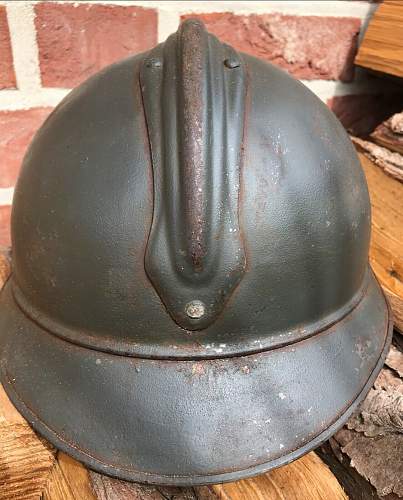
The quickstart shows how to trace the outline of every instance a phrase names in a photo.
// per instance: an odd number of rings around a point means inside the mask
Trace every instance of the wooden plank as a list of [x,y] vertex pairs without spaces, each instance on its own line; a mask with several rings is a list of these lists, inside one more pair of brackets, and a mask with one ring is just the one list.
[[319,455],[328,465],[343,486],[350,500],[382,500],[377,493],[375,488],[366,480],[351,466],[351,462],[347,455],[343,454],[339,443],[333,438],[323,444],[317,451]]
[[55,462],[54,449],[44,440],[39,438],[13,407],[9,401],[2,387],[0,386],[0,499],[27,500],[39,498],[48,480],[49,475]]
[[89,471],[84,466],[84,465],[62,452],[59,452],[57,456],[57,461],[65,479],[69,486],[74,499],[79,500],[96,500],[96,496],[93,491],[89,476]]
[[372,215],[372,226],[370,252],[370,263],[376,275],[389,299],[393,311],[395,326],[403,333],[403,201],[403,183],[389,175],[363,154],[359,152],[359,157],[367,179],[371,201]]
[[96,495],[96,500],[130,500],[134,499],[145,500],[164,500],[168,499],[177,500],[216,500],[217,496],[212,491],[210,487],[175,487],[147,485],[136,483],[131,483],[122,481],[90,471],[91,483]]
[[[0,424],[4,422],[11,424],[15,423],[18,424],[22,424],[26,423],[25,419],[23,418],[10,401],[1,384],[0,385]],[[0,263],[1,261],[1,255],[0,257]]]
[[311,452],[300,459],[286,466],[274,470],[269,473],[246,480],[213,486],[213,490],[222,500],[265,500],[269,499],[280,500],[296,499],[301,500],[324,500],[337,499],[344,500],[348,498],[334,476],[329,469],[315,453]]
[[376,71],[403,78],[403,1],[399,0],[385,0],[379,6],[371,19],[355,59],[355,63],[360,66]]
[[315,453],[311,452],[297,461],[278,469],[256,477],[235,482],[215,485],[207,487],[183,488],[158,487],[127,483],[91,472],[94,489],[97,493],[97,500],[116,500],[136,498],[155,500],[162,500],[168,498],[178,500],[212,500],[217,498],[224,500],[286,500],[290,499],[309,500],[345,500],[347,497],[340,485],[329,469]]
[[381,146],[385,147],[392,151],[403,155],[403,112],[391,116],[392,117],[379,125],[370,135],[371,139]]
[[377,166],[384,170],[383,171],[397,180],[403,182],[403,156],[397,152],[393,152],[386,148],[378,145],[372,142],[355,137],[351,137],[353,142],[359,151],[364,153],[364,155],[368,158]]
[[[41,494],[41,500],[79,500],[81,497],[74,495],[69,483],[68,483],[58,462],[56,462],[51,471],[47,482]],[[93,496],[90,500],[94,500]],[[86,498],[82,496],[83,500]]]

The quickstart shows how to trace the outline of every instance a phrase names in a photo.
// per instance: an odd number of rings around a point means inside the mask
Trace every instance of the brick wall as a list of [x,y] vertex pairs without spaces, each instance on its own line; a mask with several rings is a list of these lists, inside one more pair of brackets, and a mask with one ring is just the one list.
[[130,54],[146,50],[165,38],[176,29],[180,20],[190,15],[201,17],[211,31],[236,47],[280,66],[302,81],[337,113],[346,126],[362,133],[368,125],[368,115],[373,121],[381,118],[387,104],[394,105],[389,92],[384,98],[385,106],[381,106],[379,83],[374,79],[354,70],[353,60],[362,30],[377,5],[368,1],[253,1],[233,2],[217,1],[191,2],[156,1],[145,2],[108,0],[101,2],[12,2],[0,1],[0,245],[9,244],[9,218],[13,189],[23,155],[34,133],[53,108],[73,87],[104,66]]

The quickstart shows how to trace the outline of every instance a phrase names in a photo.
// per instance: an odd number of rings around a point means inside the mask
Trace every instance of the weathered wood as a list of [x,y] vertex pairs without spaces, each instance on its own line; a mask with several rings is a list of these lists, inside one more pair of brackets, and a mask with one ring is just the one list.
[[386,364],[398,374],[400,378],[403,378],[403,353],[398,348],[393,345],[392,345],[387,357],[385,361]]
[[[391,433],[399,433],[403,434],[403,395],[401,391],[403,387],[403,382],[399,388],[393,386],[389,389],[371,389],[367,397],[361,406],[360,412],[350,419],[347,425],[348,428],[364,433],[367,437],[374,437]],[[401,452],[403,456],[403,440],[402,442]]]
[[246,499],[261,500],[273,499],[280,500],[297,499],[301,500],[306,499],[312,500],[316,499],[327,500],[334,498],[347,499],[346,495],[330,470],[315,453],[311,452],[303,458],[287,466],[275,470],[270,473],[246,480],[213,486],[213,490],[218,494],[219,498],[227,500],[242,500]]
[[388,149],[371,142],[354,137],[351,138],[357,149],[361,152],[378,166],[382,168],[385,172],[399,181],[403,181],[403,156],[398,153],[392,152]]
[[132,500],[130,499],[142,500],[216,500],[217,498],[211,487],[193,487],[185,488],[162,486],[151,486],[134,483],[129,483],[95,473],[90,471],[90,480],[97,500]]
[[359,156],[368,184],[372,210],[372,225],[370,255],[370,263],[388,298],[393,312],[395,325],[398,330],[403,332],[403,202],[403,183],[389,175],[385,174],[384,170],[377,165],[360,151]]
[[351,466],[350,460],[348,456],[341,452],[339,443],[333,438],[332,438],[315,451],[327,465],[343,487],[349,499],[350,500],[386,500],[380,498],[373,486]]
[[64,475],[57,460],[52,468],[45,487],[41,493],[41,500],[78,500],[81,498],[87,500],[96,500],[94,496],[89,499],[83,496],[75,496],[71,488]]
[[369,394],[356,413],[349,420],[346,427],[336,433],[334,437],[319,450],[320,456],[328,465],[346,490],[350,500],[368,500],[373,499],[396,500],[403,495],[403,381],[400,374],[403,370],[403,354],[393,346],[386,360],[386,365],[382,370]]
[[0,289],[1,289],[9,276],[11,270],[10,259],[10,250],[9,248],[0,246]]
[[383,123],[378,126],[370,136],[372,140],[381,146],[385,147],[392,151],[403,154],[403,112],[394,115]]
[[395,0],[385,0],[379,7],[374,14],[364,35],[363,39],[354,62],[358,65],[376,71],[399,77],[403,77],[403,2]]
[[333,475],[316,454],[310,453],[301,459],[284,467],[256,477],[231,483],[215,485],[207,487],[183,488],[155,487],[126,483],[91,472],[91,479],[99,500],[116,500],[133,498],[159,500],[167,499],[184,500],[211,500],[215,499],[232,500],[261,500],[271,499],[276,500],[299,499],[303,500],[326,499],[347,499],[346,495]]
[[38,499],[45,487],[55,461],[54,450],[45,440],[38,438],[28,424],[18,413],[10,403],[2,387],[0,385],[0,499],[6,499],[23,500]]
[[[402,378],[403,370],[403,354],[396,347],[392,345],[385,362],[386,365],[381,371],[373,387],[361,405],[359,411],[351,417],[347,424],[348,429],[364,433],[367,437],[374,437],[392,433],[403,434],[403,382]],[[403,458],[403,440],[401,443],[401,453]]]
[[343,453],[347,454],[351,461],[351,465],[366,479],[375,487],[379,496],[383,496],[391,494],[399,496],[403,496],[403,434],[389,433],[373,437],[368,437],[363,433],[343,428],[334,437],[339,444]]
[[[370,393],[355,414],[350,419],[345,427],[336,433],[327,446],[321,447],[321,456],[330,466],[337,477],[346,488],[352,500],[364,500],[360,493],[360,489],[364,489],[369,498],[376,498],[381,497],[387,500],[393,500],[403,495],[403,380],[400,376],[403,372],[403,355],[393,344],[384,365]],[[363,483],[356,473],[352,472],[352,467],[375,487],[374,491]]]
[[59,452],[57,456],[57,461],[64,478],[68,484],[73,497],[78,500],[96,500],[96,496],[89,480],[89,471],[79,462],[62,452]]
[[[10,424],[25,424],[26,422],[24,418],[20,414],[12,404],[9,399],[3,388],[0,383],[0,425],[5,423]],[[1,262],[1,256],[0,259]]]

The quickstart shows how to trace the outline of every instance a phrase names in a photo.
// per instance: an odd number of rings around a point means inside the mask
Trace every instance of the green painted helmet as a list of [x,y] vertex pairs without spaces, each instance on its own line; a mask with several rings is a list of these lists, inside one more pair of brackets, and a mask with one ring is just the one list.
[[96,470],[128,480],[183,485],[229,481],[263,472],[299,457],[332,435],[346,420],[369,389],[381,367],[390,341],[390,319],[386,300],[369,267],[370,207],[365,179],[353,147],[342,126],[324,104],[303,85],[275,67],[231,48],[206,32],[201,22],[189,20],[173,35],[152,50],[110,66],[72,91],[49,117],[36,136],[26,156],[15,193],[12,216],[13,274],[0,295],[1,382],[20,412],[52,443]]

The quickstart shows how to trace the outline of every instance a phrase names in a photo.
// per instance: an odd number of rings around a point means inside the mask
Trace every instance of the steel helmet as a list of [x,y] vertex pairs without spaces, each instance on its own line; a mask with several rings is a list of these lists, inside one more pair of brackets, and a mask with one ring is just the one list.
[[95,470],[129,480],[180,485],[215,483],[250,476],[290,462],[323,442],[343,424],[372,385],[388,349],[391,332],[387,302],[369,266],[370,208],[366,182],[351,142],[337,119],[315,95],[280,69],[234,49],[207,33],[201,21],[187,20],[164,44],[106,68],[71,92],[46,120],[27,151],[15,193],[12,216],[13,271],[0,296],[1,375],[5,390],[21,413],[52,443]]

